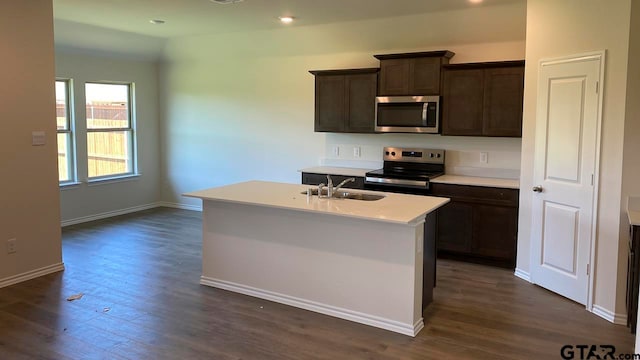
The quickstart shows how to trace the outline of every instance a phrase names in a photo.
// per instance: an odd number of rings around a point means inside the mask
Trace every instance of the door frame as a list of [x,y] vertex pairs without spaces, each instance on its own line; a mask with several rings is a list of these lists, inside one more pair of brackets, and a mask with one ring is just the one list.
[[[594,284],[595,276],[593,276],[596,268],[596,258],[598,238],[597,232],[598,228],[599,210],[598,206],[601,150],[602,128],[603,101],[604,95],[604,78],[605,72],[606,50],[595,51],[551,58],[543,58],[539,60],[538,65],[536,96],[536,126],[534,131],[537,137],[539,120],[537,119],[542,115],[537,113],[538,107],[538,96],[541,86],[546,86],[541,83],[541,76],[542,70],[545,66],[595,60],[598,60],[600,64],[598,84],[597,104],[596,137],[596,144],[594,166],[593,192],[591,224],[591,236],[589,240],[589,264],[588,283],[586,309],[593,313]],[[536,255],[538,250],[534,249],[534,244],[531,240],[531,251],[530,258],[532,267],[537,261]],[[536,182],[534,170],[533,183]],[[534,169],[536,160],[534,155]],[[532,217],[536,214],[532,213]]]

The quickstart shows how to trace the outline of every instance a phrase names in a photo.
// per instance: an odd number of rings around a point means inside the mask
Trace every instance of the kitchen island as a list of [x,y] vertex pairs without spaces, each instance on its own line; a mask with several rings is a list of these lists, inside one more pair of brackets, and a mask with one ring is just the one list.
[[435,274],[435,210],[449,201],[445,198],[385,193],[383,199],[372,201],[316,197],[303,194],[310,186],[258,181],[257,180],[183,194],[203,200],[203,236],[201,284],[257,297],[413,336],[423,328],[422,309],[431,301]]

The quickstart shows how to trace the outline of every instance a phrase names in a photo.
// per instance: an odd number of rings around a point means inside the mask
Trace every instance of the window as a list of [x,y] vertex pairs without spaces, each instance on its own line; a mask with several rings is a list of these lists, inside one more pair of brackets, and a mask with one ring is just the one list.
[[56,107],[57,138],[58,154],[58,163],[59,181],[61,184],[70,183],[75,180],[75,169],[73,155],[73,147],[72,125],[70,107],[70,80],[57,80],[55,83]]
[[92,83],[85,83],[87,136],[88,178],[92,180],[127,175],[135,174],[135,158],[134,153],[135,141],[131,107],[132,101],[132,84]]

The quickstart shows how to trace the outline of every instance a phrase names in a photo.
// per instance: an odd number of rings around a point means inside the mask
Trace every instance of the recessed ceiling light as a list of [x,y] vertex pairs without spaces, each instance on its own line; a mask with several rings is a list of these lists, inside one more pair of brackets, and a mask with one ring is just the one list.
[[152,24],[160,25],[165,23],[165,21],[160,19],[153,19],[149,21]]
[[483,2],[483,0],[467,0],[471,3],[474,4],[478,4]]
[[282,23],[287,24],[289,24],[293,22],[295,18],[291,16],[282,16],[278,18]]

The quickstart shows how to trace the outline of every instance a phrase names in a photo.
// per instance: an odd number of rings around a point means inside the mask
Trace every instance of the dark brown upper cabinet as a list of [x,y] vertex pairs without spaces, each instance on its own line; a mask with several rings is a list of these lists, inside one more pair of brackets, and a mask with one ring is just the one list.
[[455,54],[449,51],[433,51],[431,52],[405,53],[399,54],[374,55],[380,62],[380,78],[378,91],[378,95],[383,96],[424,95],[439,95],[441,82],[441,66],[449,63],[449,59]]
[[366,69],[329,70],[316,70],[310,71],[315,77],[315,119],[314,132],[339,132],[374,133],[375,109],[375,100],[377,85],[378,68],[368,68]]
[[522,123],[524,76],[524,61],[507,61],[501,62],[444,65],[443,70],[442,117],[442,135],[517,137],[522,136]]

